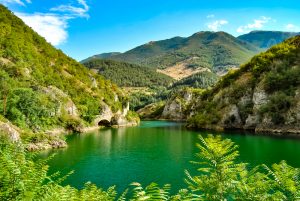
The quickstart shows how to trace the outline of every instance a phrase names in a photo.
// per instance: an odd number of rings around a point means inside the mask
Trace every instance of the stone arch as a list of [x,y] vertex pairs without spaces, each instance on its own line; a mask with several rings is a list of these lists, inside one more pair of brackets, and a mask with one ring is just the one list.
[[103,119],[98,122],[98,126],[111,127],[111,122],[110,121],[106,119]]

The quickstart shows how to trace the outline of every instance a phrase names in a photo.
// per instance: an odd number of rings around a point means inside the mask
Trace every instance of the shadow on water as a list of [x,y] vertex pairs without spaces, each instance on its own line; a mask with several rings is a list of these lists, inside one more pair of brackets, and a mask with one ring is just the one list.
[[[75,169],[75,173],[68,178],[65,183],[76,187],[81,188],[85,182],[90,181],[104,188],[114,185],[116,185],[119,192],[124,190],[132,182],[136,181],[144,185],[154,182],[162,185],[168,183],[172,185],[172,190],[175,191],[186,186],[184,182],[184,169],[190,170],[192,174],[196,173],[195,167],[188,161],[197,160],[194,154],[198,151],[195,145],[198,141],[198,134],[205,136],[212,132],[204,131],[194,131],[185,129],[184,124],[180,123],[163,121],[143,121],[139,127],[121,128],[105,128],[92,133],[71,135],[67,139],[69,146],[65,149],[41,153],[39,157],[46,157],[53,152],[57,154],[49,163],[50,167],[50,172],[60,171],[64,174]],[[300,167],[300,140],[275,138],[266,136],[250,135],[243,133],[235,132],[220,133],[214,132],[214,134],[222,134],[224,137],[229,138],[239,145],[240,156],[239,161],[248,162],[253,166],[264,163],[269,165],[285,159],[291,166]]]

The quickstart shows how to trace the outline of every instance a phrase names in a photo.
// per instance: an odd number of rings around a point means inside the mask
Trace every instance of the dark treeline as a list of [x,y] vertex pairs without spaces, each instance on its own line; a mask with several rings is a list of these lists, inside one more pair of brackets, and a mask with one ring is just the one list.
[[153,69],[129,63],[110,60],[102,59],[93,59],[83,63],[87,67],[91,69],[95,69],[102,75],[107,79],[108,79],[115,83],[119,86],[128,87],[142,87],[163,86],[167,86],[172,83],[173,79],[163,74],[157,72]]

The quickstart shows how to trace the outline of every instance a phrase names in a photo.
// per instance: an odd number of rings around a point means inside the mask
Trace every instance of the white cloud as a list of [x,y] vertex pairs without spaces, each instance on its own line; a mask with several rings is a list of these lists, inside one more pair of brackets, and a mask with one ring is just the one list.
[[255,19],[253,23],[251,24],[246,24],[248,25],[238,27],[238,29],[236,30],[238,33],[242,33],[249,32],[255,29],[261,29],[264,25],[264,24],[268,23],[271,19],[272,18],[268,17],[263,16],[258,19]]
[[19,17],[29,26],[42,36],[49,42],[53,45],[57,45],[61,44],[67,40],[68,35],[66,30],[67,26],[67,19],[69,18],[59,16],[54,14],[42,14],[38,13],[32,14],[18,13],[14,13]]
[[[51,12],[47,13],[36,13],[32,14],[24,13],[15,13],[18,17],[22,19],[23,21],[40,35],[44,37],[47,41],[56,46],[61,44],[67,41],[68,35],[67,29],[69,20],[80,17],[84,17],[88,18],[89,17],[88,13],[89,7],[86,2],[86,0],[78,0],[75,6],[71,4],[67,5],[61,5],[57,7],[50,9]],[[7,3],[16,3],[23,6],[27,3],[31,3],[31,0],[0,0],[0,3],[6,2]]]
[[290,23],[291,24],[287,24],[285,27],[287,31],[293,31],[297,32],[300,31],[300,28],[299,27],[295,25]]
[[20,0],[0,0],[0,4],[1,3],[5,5],[12,4],[18,4],[24,6],[25,6],[25,1],[27,3],[31,3],[31,1],[29,0],[24,0],[26,1]]
[[213,31],[218,31],[219,29],[220,28],[224,25],[228,24],[228,21],[226,20],[217,20],[208,24],[207,25],[208,28]]
[[214,18],[216,16],[213,14],[209,14],[211,15],[207,15],[206,18]]
[[84,17],[88,18],[90,16],[86,13],[89,11],[89,7],[86,2],[85,0],[77,0],[77,6],[69,5],[61,5],[57,7],[52,8],[49,10],[54,11],[55,11],[67,13],[71,16],[74,17]]

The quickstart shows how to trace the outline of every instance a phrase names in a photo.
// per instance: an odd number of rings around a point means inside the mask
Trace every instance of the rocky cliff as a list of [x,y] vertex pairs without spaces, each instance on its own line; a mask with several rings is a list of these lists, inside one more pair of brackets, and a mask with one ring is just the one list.
[[203,93],[194,104],[196,113],[190,118],[188,125],[191,127],[210,128],[229,129],[235,128],[242,129],[250,129],[259,132],[286,133],[300,133],[300,117],[299,113],[300,109],[299,99],[300,85],[300,36],[295,37],[275,46],[266,52],[254,57],[250,62],[244,65],[238,70],[230,73],[223,77],[222,79],[214,88]]
[[252,58],[250,62],[242,66],[237,70],[231,71],[222,78],[213,88],[188,95],[190,90],[179,92],[167,101],[162,113],[162,117],[167,117],[174,120],[180,119],[188,121],[188,127],[199,128],[224,130],[225,129],[239,129],[252,130],[258,133],[265,132],[285,134],[300,134],[300,36],[297,36],[282,43],[271,48],[271,49]]

